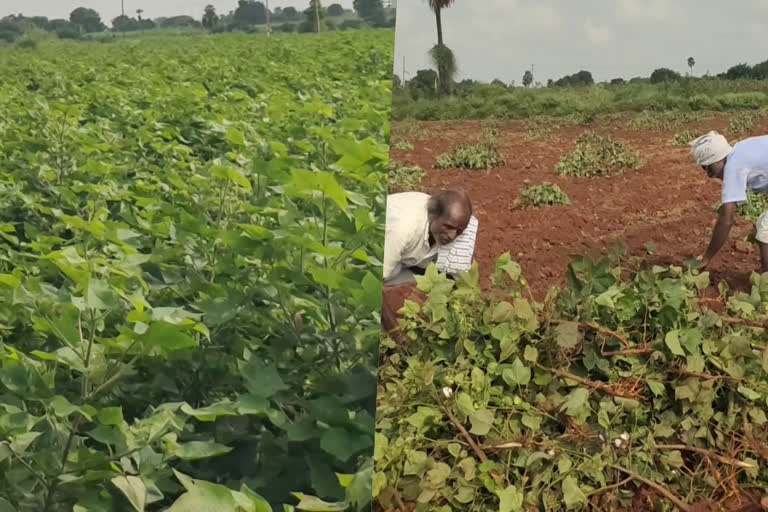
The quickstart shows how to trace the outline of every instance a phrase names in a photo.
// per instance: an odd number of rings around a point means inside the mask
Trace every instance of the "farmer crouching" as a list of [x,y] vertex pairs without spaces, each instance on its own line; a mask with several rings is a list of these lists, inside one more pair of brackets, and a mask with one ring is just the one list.
[[439,271],[451,275],[466,271],[471,268],[478,222],[472,215],[472,204],[466,192],[447,190],[432,196],[418,192],[406,192],[389,195],[387,199],[386,226],[383,271],[384,298],[382,306],[382,324],[387,331],[393,334],[397,331],[395,309],[387,299],[387,290],[395,287],[415,284],[415,274],[423,274],[430,263],[435,262]]
[[[727,240],[733,224],[737,204],[747,201],[747,190],[762,193],[768,193],[768,136],[749,137],[731,146],[724,136],[714,131],[710,131],[691,142],[693,160],[706,171],[708,176],[722,181],[722,204],[710,243],[698,268],[705,269]],[[764,212],[757,220],[755,238],[759,242],[762,272],[768,272],[768,212]]]

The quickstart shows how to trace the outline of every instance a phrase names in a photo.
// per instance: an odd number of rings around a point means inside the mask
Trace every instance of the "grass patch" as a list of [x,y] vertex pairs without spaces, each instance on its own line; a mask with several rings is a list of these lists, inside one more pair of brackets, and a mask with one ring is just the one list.
[[421,183],[426,174],[424,170],[418,166],[411,166],[398,162],[390,162],[388,174],[388,189],[390,194],[395,193],[413,191],[421,191]]
[[441,169],[454,168],[478,170],[483,169],[488,169],[502,165],[503,161],[493,142],[489,140],[486,140],[476,144],[459,146],[451,152],[442,154],[437,157],[436,168]]
[[526,208],[560,205],[570,205],[571,203],[566,193],[558,186],[549,182],[545,182],[539,185],[529,186],[522,190],[519,198],[515,201],[515,205],[520,205]]
[[559,128],[559,124],[552,119],[544,117],[534,117],[525,121],[526,134],[525,139],[528,140],[543,140],[551,137],[553,130]]
[[683,146],[688,145],[698,136],[693,131],[689,130],[685,130],[674,135],[670,140],[669,144],[675,146]]
[[684,124],[704,120],[705,114],[701,112],[675,111],[662,112],[644,111],[639,114],[630,120],[629,127],[635,130],[666,131],[678,128]]
[[409,120],[402,123],[396,130],[402,137],[411,140],[421,140],[433,137],[434,136],[434,132],[420,125],[418,121],[413,120]]
[[636,169],[643,165],[643,160],[639,153],[630,145],[623,141],[618,141],[589,131],[580,135],[576,141],[576,149],[562,158],[558,163],[555,170],[557,174],[562,175],[584,177],[596,177],[614,175],[630,169]]
[[393,143],[393,147],[398,150],[408,151],[412,151],[414,148],[413,144],[411,143],[407,140],[403,139],[400,139]]

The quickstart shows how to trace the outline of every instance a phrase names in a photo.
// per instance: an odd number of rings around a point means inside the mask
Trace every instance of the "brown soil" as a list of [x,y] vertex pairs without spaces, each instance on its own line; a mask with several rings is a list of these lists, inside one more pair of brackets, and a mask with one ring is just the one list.
[[[576,138],[587,126],[571,126],[555,130],[548,139],[526,141],[526,128],[521,121],[502,122],[497,138],[498,146],[506,165],[486,171],[434,169],[437,156],[461,144],[478,138],[482,132],[482,122],[420,122],[434,137],[422,140],[408,139],[414,146],[413,151],[391,150],[391,160],[421,166],[428,173],[422,186],[428,194],[449,188],[466,190],[470,195],[480,225],[475,255],[483,275],[488,276],[497,257],[507,251],[521,265],[537,299],[543,299],[550,286],[562,283],[570,254],[601,253],[617,242],[624,242],[631,255],[642,256],[651,264],[680,265],[687,259],[704,253],[716,218],[711,206],[719,200],[719,182],[710,179],[691,161],[688,146],[669,146],[668,141],[676,133],[688,128],[700,134],[713,128],[727,134],[728,118],[723,116],[701,122],[691,123],[667,132],[630,130],[626,120],[599,121],[589,128],[602,134],[627,141],[640,151],[646,161],[641,169],[612,177],[592,179],[558,176],[554,171],[557,161],[574,148]],[[759,256],[754,245],[741,243],[754,227],[745,219],[738,219],[729,243],[724,247],[710,268],[713,283],[726,279],[732,289],[748,289],[750,272],[759,269]],[[525,186],[539,184],[544,181],[556,184],[570,197],[572,205],[513,210],[510,206]],[[398,136],[402,123],[393,123],[393,135]],[[656,244],[653,254],[648,253],[646,243]]]

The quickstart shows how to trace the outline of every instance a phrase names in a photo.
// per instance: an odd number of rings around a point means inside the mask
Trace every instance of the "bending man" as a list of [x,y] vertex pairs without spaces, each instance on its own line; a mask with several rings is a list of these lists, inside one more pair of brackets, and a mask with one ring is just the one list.
[[[722,180],[722,196],[718,219],[709,245],[699,266],[702,270],[709,266],[711,261],[728,239],[734,220],[736,206],[740,203],[747,201],[747,190],[762,193],[768,193],[768,136],[762,136],[747,138],[731,146],[724,136],[714,131],[710,131],[694,140],[691,144],[692,155],[697,164],[702,167],[710,178]],[[768,212],[764,212],[756,221],[756,238],[759,243],[762,272],[768,272]]]
[[[389,195],[387,200],[386,229],[383,269],[384,288],[415,282],[415,274],[421,274],[431,262],[436,262],[440,271],[452,274],[470,269],[478,220],[472,216],[472,207],[469,197],[463,192],[448,190],[432,196],[418,192],[407,192]],[[382,322],[386,330],[390,332],[397,328],[395,313],[385,299],[382,306]]]

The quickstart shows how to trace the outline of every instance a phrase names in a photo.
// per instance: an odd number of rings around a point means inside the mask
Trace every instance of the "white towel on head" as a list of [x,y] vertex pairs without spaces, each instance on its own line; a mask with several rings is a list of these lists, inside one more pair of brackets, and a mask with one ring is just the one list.
[[478,221],[473,215],[467,227],[455,240],[450,243],[440,247],[438,252],[436,266],[437,264],[438,271],[449,274],[456,274],[471,270],[478,226]]
[[722,160],[728,156],[732,150],[732,146],[728,143],[726,138],[715,131],[711,131],[693,140],[690,144],[691,146],[691,154],[698,165],[703,166],[707,166]]

